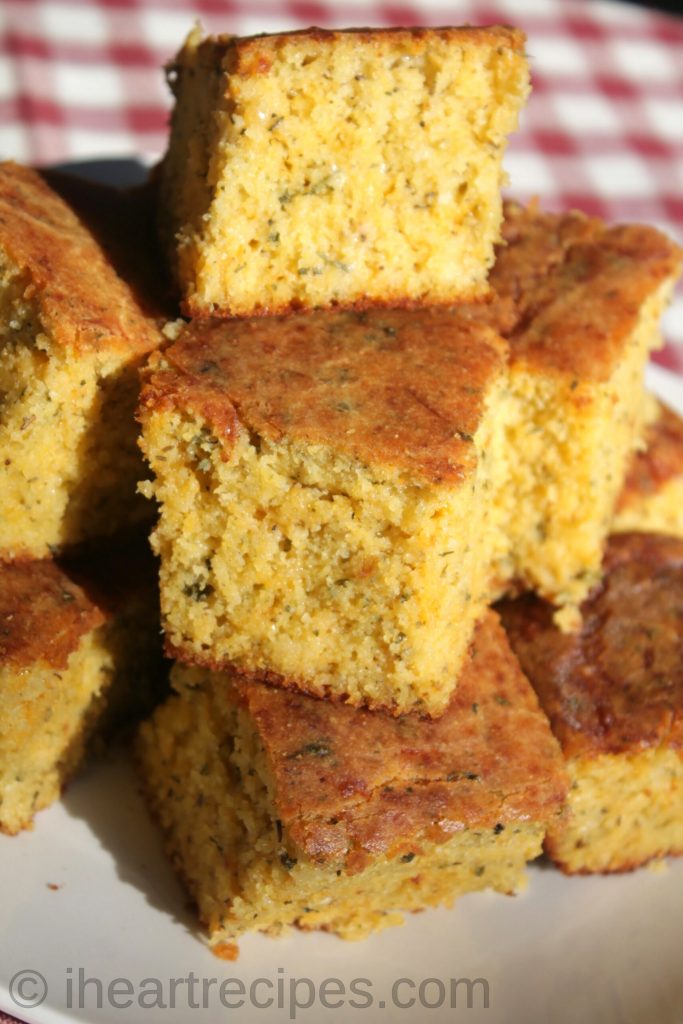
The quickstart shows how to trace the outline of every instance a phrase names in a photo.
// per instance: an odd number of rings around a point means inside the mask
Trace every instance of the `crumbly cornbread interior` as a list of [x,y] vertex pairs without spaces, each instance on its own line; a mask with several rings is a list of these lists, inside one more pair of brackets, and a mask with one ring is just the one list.
[[148,517],[146,503],[135,495],[136,484],[145,471],[136,444],[137,429],[134,414],[139,392],[138,361],[123,351],[87,349],[78,353],[53,340],[42,328],[37,305],[31,298],[28,277],[0,256],[0,427],[3,457],[0,463],[0,489],[3,507],[0,519],[0,550],[4,557],[44,557],[55,550],[93,536],[106,535]]
[[600,579],[600,566],[615,507],[631,459],[642,436],[644,407],[642,397],[644,367],[650,351],[660,343],[659,320],[671,293],[672,281],[666,281],[643,305],[632,332],[623,344],[621,358],[604,379],[581,379],[565,373],[539,373],[536,367],[513,363],[510,375],[510,393],[520,412],[509,417],[508,442],[511,449],[524,455],[511,461],[512,490],[516,498],[515,513],[507,520],[511,563],[502,570],[503,579],[517,578],[559,606],[576,606]]
[[113,620],[85,635],[69,657],[66,667],[56,668],[43,661],[23,668],[6,665],[0,667],[0,831],[12,834],[30,827],[35,813],[58,799],[64,785],[80,765],[90,738],[112,701],[120,707],[122,702],[135,701],[135,691],[139,682],[137,656],[144,657],[148,646],[147,636],[136,635],[134,623]]
[[567,766],[571,781],[568,799],[568,814],[550,823],[545,846],[553,860],[567,873],[605,872],[630,870],[654,858],[683,852],[683,758],[677,749],[663,746],[641,751],[568,759]]
[[273,786],[262,747],[249,715],[227,698],[223,675],[213,677],[219,681],[220,699],[212,698],[210,673],[177,665],[174,670],[174,685],[183,691],[170,699],[141,727],[138,749],[144,785],[150,804],[166,834],[168,853],[197,904],[201,920],[208,928],[212,945],[233,941],[247,931],[258,930],[276,936],[291,926],[332,931],[346,939],[360,939],[377,930],[402,923],[402,913],[440,904],[450,905],[461,893],[488,888],[512,894],[524,886],[524,864],[540,854],[544,828],[539,823],[521,820],[502,831],[466,829],[441,844],[419,836],[415,849],[394,856],[380,855],[360,872],[348,873],[342,863],[318,864],[291,846],[275,811]]
[[682,251],[658,230],[640,225],[609,227],[576,211],[564,214],[545,213],[533,202],[526,208],[508,200],[504,205],[503,236],[490,277],[494,300],[488,304],[461,307],[467,316],[492,325],[510,344],[510,397],[518,412],[509,417],[509,444],[518,455],[512,463],[513,509],[507,520],[511,551],[502,559],[499,575],[504,585],[512,577],[563,607],[567,625],[575,618],[575,607],[599,578],[600,562],[615,503],[634,450],[643,443],[643,372],[648,352],[662,344],[658,321],[680,268]]
[[502,154],[529,89],[522,34],[509,29],[468,29],[324,32],[319,30],[243,40],[227,37],[203,38],[198,27],[189,36],[171,68],[170,80],[176,99],[169,149],[164,161],[160,207],[162,226],[188,311],[193,314],[275,312],[300,307],[417,301],[445,302],[483,295],[501,221]]
[[162,512],[152,538],[161,560],[162,615],[169,645],[181,657],[218,667],[233,662],[243,671],[277,675],[304,690],[401,712],[417,707],[433,715],[444,709],[465,658],[475,622],[488,602],[492,561],[504,540],[504,489],[509,454],[505,447],[505,417],[509,409],[501,374],[490,380],[479,425],[471,440],[472,456],[458,481],[433,482],[387,462],[369,465],[327,444],[302,443],[284,436],[277,439],[240,426],[228,455],[210,423],[188,409],[154,405],[143,412],[143,448],[156,477],[144,490],[160,502]]
[[65,669],[56,669],[44,663],[20,670],[5,666],[0,669],[0,706],[2,710],[0,729],[0,830],[12,834],[30,827],[35,813],[58,798],[64,784],[79,765],[103,703],[102,695],[111,681],[113,661],[99,629],[83,638],[77,650],[72,653]]
[[12,834],[30,827],[35,813],[57,799],[64,785],[77,770],[95,733],[105,735],[149,711],[160,696],[162,676],[160,643],[158,637],[158,611],[152,587],[135,583],[117,603],[118,607],[104,611],[51,562],[24,562],[18,567],[5,565],[0,582],[5,590],[0,635],[0,831]]

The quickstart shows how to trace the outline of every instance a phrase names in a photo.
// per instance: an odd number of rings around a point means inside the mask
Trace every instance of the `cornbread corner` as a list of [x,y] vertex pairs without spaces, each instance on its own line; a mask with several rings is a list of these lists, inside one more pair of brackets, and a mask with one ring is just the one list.
[[[79,767],[93,735],[119,727],[133,717],[148,713],[161,690],[162,667],[154,573],[143,567],[153,559],[117,549],[98,559],[88,558],[88,567],[74,560],[68,566],[49,560],[0,563],[0,831],[12,834],[31,826],[35,813],[57,799],[64,785]],[[121,565],[130,570],[136,568],[122,580]]]
[[491,276],[494,302],[477,313],[500,330],[510,343],[510,397],[518,412],[510,418],[509,445],[522,456],[512,462],[514,507],[509,510],[510,553],[500,568],[501,579],[516,578],[556,604],[575,608],[599,580],[603,550],[626,474],[643,432],[643,373],[649,352],[660,345],[659,317],[681,267],[681,250],[656,229],[637,225],[608,226],[577,213],[549,214],[507,203],[501,244]]
[[625,483],[618,500],[615,518],[612,527],[613,532],[627,532],[631,531],[654,532],[683,537],[683,418],[661,402],[655,402],[654,416],[645,428],[644,447],[633,455]]
[[488,329],[442,311],[374,311],[364,313],[332,312],[250,320],[192,322],[177,343],[153,360],[141,398],[142,446],[156,478],[146,489],[161,505],[152,543],[161,559],[162,618],[170,656],[216,669],[232,667],[275,684],[399,713],[416,708],[434,716],[445,709],[477,621],[489,599],[489,573],[503,531],[496,517],[496,497],[505,482],[505,343]]
[[[0,558],[41,558],[86,539],[114,533],[149,514],[135,490],[143,469],[136,443],[135,408],[139,391],[138,365],[162,340],[151,308],[143,311],[137,289],[123,282],[103,241],[36,171],[8,162],[0,164],[0,490],[4,507],[0,522]],[[97,190],[119,208],[119,224],[128,223],[130,251],[142,247],[135,220],[127,218],[129,207],[115,190]]]
[[571,781],[567,815],[549,825],[545,850],[567,874],[627,871],[655,858],[683,852],[683,539],[653,534],[625,533],[611,537],[605,558],[605,578],[599,589],[582,605],[583,625],[581,632],[571,636],[560,633],[552,622],[552,607],[530,595],[499,606],[513,650],[536,690],[564,754]]
[[545,829],[561,812],[567,785],[560,752],[532,690],[511,653],[497,618],[490,611],[478,626],[471,658],[445,714],[435,722],[413,714],[399,718],[249,682],[233,674],[175,665],[171,679],[178,692],[141,727],[138,746],[140,769],[149,802],[166,835],[168,852],[197,905],[213,946],[221,949],[253,929],[277,935],[291,926],[332,931],[350,940],[402,922],[402,913],[451,902],[466,892],[488,888],[511,894],[523,887],[525,863],[539,855]]
[[168,70],[175,99],[169,148],[163,163],[160,202],[161,229],[187,314],[194,316],[245,316],[283,313],[302,308],[449,303],[483,297],[501,222],[502,153],[530,88],[522,33],[511,28],[483,28],[310,30],[251,37],[204,37],[196,27]]

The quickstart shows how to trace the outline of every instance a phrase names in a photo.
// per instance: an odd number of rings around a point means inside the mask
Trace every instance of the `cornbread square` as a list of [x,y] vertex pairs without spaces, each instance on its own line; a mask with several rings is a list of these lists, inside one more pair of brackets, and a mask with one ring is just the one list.
[[[134,552],[114,550],[98,559],[89,558],[87,570],[80,561],[61,566],[52,560],[0,563],[0,831],[12,834],[31,826],[35,813],[57,799],[65,782],[75,773],[95,732],[120,726],[133,715],[148,714],[160,689],[161,655],[154,576],[144,564],[153,561],[134,548]],[[129,579],[122,579],[121,566],[125,566]]]
[[502,154],[529,89],[523,34],[508,27],[326,31],[318,29],[244,38],[224,36],[202,38],[201,28],[192,31],[168,72],[175,100],[169,147],[163,163],[160,202],[161,227],[187,315],[195,316],[280,314],[299,308],[440,303],[483,297],[501,223]]
[[652,419],[647,423],[644,436],[644,447],[633,455],[624,486],[618,500],[616,513],[612,528],[615,533],[633,531],[654,532],[683,537],[683,419],[675,412],[662,403],[655,400]]
[[562,748],[571,780],[567,816],[550,824],[546,840],[546,851],[565,873],[628,871],[654,858],[683,853],[683,540],[655,534],[625,533],[611,537],[605,557],[605,577],[598,590],[582,605],[583,625],[578,635],[564,635],[552,624],[552,607],[531,595],[499,606],[512,647],[535,689]]
[[154,359],[141,397],[142,447],[157,479],[145,489],[161,506],[152,544],[161,558],[162,618],[170,656],[216,669],[231,667],[269,682],[357,704],[438,714],[445,709],[479,616],[488,602],[489,573],[501,532],[495,516],[496,497],[505,480],[505,344],[491,330],[446,312],[331,312],[239,321],[193,321],[176,344]]
[[680,268],[682,252],[655,228],[628,224],[611,228],[580,214],[544,214],[533,205],[527,209],[506,203],[503,238],[490,279],[496,300],[476,313],[502,332],[510,343],[510,400],[518,409],[510,418],[508,443],[520,456],[513,461],[508,514],[510,550],[498,573],[503,580],[515,578],[558,605],[567,605],[565,625],[575,617],[572,611],[599,579],[603,550],[630,461],[641,439],[643,427],[643,372],[649,352],[661,344],[659,319]]
[[143,783],[151,806],[165,832],[168,852],[192,895],[215,948],[221,951],[251,929],[277,935],[291,925],[304,929],[324,929],[353,940],[402,921],[401,911],[415,911],[441,903],[449,905],[464,892],[488,888],[511,894],[523,885],[525,863],[539,854],[545,829],[561,812],[567,784],[559,750],[531,688],[514,660],[495,614],[488,613],[477,629],[472,654],[446,713],[434,722],[414,714],[396,718],[246,681],[235,675],[176,665],[171,676],[179,695],[168,700],[141,729],[138,747]]
[[[95,231],[36,172],[13,163],[0,163],[0,491],[4,503],[0,522],[0,558],[42,558],[59,549],[127,527],[149,513],[135,491],[143,469],[136,443],[135,408],[139,392],[138,365],[161,340],[152,311],[142,310],[138,293],[118,276],[113,259]],[[134,229],[132,218],[126,221],[128,207],[122,197],[118,203],[120,221]],[[102,188],[97,191],[115,205],[116,191]],[[142,248],[140,237],[129,237],[129,249]]]

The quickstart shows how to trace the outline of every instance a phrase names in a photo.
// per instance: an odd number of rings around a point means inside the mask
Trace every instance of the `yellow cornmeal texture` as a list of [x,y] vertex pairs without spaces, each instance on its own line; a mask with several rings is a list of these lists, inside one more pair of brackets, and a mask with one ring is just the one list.
[[[443,478],[432,479],[417,454],[412,463],[400,464],[424,428],[427,457],[437,456],[436,431],[449,447],[457,436],[452,411],[430,392],[424,378],[414,380],[398,355],[394,378],[385,367],[375,372],[375,343],[363,339],[379,333],[381,345],[400,344],[414,314],[378,314],[366,323],[361,314],[336,314],[338,323],[319,314],[321,354],[254,357],[254,394],[264,394],[266,373],[276,380],[273,401],[266,400],[266,422],[251,418],[245,401],[236,399],[241,422],[231,429],[229,453],[219,439],[222,432],[187,394],[176,399],[155,399],[166,372],[179,381],[167,362],[157,361],[157,376],[143,394],[143,447],[156,481],[145,489],[161,503],[152,543],[161,557],[162,620],[171,652],[186,660],[218,667],[228,665],[321,695],[401,712],[416,707],[437,715],[446,704],[468,649],[474,623],[489,600],[491,564],[504,541],[501,498],[510,454],[505,447],[505,417],[508,414],[503,365],[495,360],[476,387],[480,410],[468,435],[463,463],[453,475],[439,463]],[[296,435],[297,380],[304,380],[303,415],[314,408],[321,432],[311,439]],[[269,335],[282,339],[285,331],[297,332],[298,319],[255,321],[254,333],[267,323]],[[390,436],[387,450],[380,434],[374,449],[370,427],[367,426],[368,405]],[[474,380],[443,364],[440,386],[452,375],[466,389]],[[341,381],[333,392],[334,413],[326,394],[315,390],[339,372]],[[467,358],[491,358],[490,335]],[[345,329],[343,363],[335,350],[335,326]],[[268,433],[281,400],[284,418],[280,432]],[[434,360],[448,352],[458,362],[459,350],[451,338]],[[234,376],[220,384],[225,401],[237,385]],[[204,351],[200,340],[186,342],[189,357]],[[411,352],[428,363],[417,343]],[[350,443],[364,446],[356,454],[348,451]]]
[[519,415],[510,417],[508,440],[512,449],[525,455],[511,463],[514,509],[509,519],[510,560],[502,574],[504,578],[518,578],[570,612],[600,579],[600,566],[606,538],[611,527],[615,504],[642,427],[640,417],[644,365],[657,329],[664,298],[657,296],[651,300],[610,378],[601,382],[579,380],[570,376],[541,376],[518,367],[511,372],[511,394],[519,404]]
[[510,313],[505,304],[512,296],[517,309],[510,322],[499,327],[510,342],[510,398],[517,412],[509,417],[508,444],[519,456],[511,462],[509,555],[501,560],[499,575],[502,580],[516,579],[564,608],[559,619],[569,626],[576,618],[575,608],[599,579],[602,554],[629,463],[643,434],[643,371],[649,352],[661,344],[659,320],[680,268],[681,252],[656,230],[632,224],[609,229],[578,214],[546,215],[531,207],[526,210],[508,204],[503,232],[509,244],[500,248],[491,281],[499,300],[481,314],[495,319]]
[[185,311],[193,315],[243,315],[284,312],[291,308],[429,302],[444,303],[483,296],[500,225],[503,151],[529,89],[523,35],[508,28],[475,29],[310,31],[244,39],[226,36],[203,39],[199,28],[191,33],[168,75],[176,98],[169,149],[163,164],[160,215],[166,243],[185,300]]
[[546,847],[551,857],[568,873],[623,871],[652,859],[683,851],[683,759],[676,749],[663,747],[630,754],[604,754],[598,757],[568,759],[567,766],[571,780],[567,812],[560,827],[551,824],[546,839]]
[[545,829],[536,822],[520,822],[497,835],[488,830],[465,829],[442,844],[419,840],[420,854],[376,857],[363,871],[350,875],[333,865],[321,865],[286,849],[267,784],[268,772],[259,740],[247,718],[226,701],[211,701],[206,694],[191,688],[200,686],[201,672],[176,668],[176,679],[189,687],[185,696],[172,698],[142,727],[138,747],[144,784],[150,803],[167,836],[167,851],[192,895],[215,947],[255,930],[278,936],[292,925],[302,929],[324,929],[350,940],[362,939],[373,932],[403,922],[403,913],[441,904],[449,906],[463,893],[489,888],[510,894],[525,886],[524,864],[539,855]]
[[[0,521],[0,553],[5,557],[25,556],[42,557],[51,551],[137,523],[149,515],[144,502],[135,496],[136,485],[144,471],[136,445],[137,432],[134,415],[139,393],[138,369],[117,355],[85,352],[77,358],[35,327],[34,311],[13,305],[7,317],[3,314],[0,323],[0,479],[3,506]],[[7,300],[10,289],[6,287],[0,301]]]
[[[111,259],[96,236],[36,171],[11,163],[0,163],[0,493],[3,499],[0,520],[0,558],[46,557],[57,549],[130,526],[148,514],[135,486],[143,469],[136,446],[134,411],[139,388],[137,370],[143,357],[162,340],[152,317],[142,312],[136,291],[119,277]],[[117,202],[115,190],[103,190],[103,201]]]
[[91,734],[103,705],[101,695],[110,683],[113,672],[113,658],[100,629],[84,638],[78,649],[70,656],[67,668],[58,670],[45,664],[18,671],[0,667],[0,829],[11,834],[30,827],[35,813],[58,799],[63,786],[82,760],[87,740]]
[[683,537],[683,419],[648,395],[651,399],[651,412],[644,436],[644,448],[633,456],[630,470],[620,497],[612,527],[613,532],[642,531]]
[[74,774],[83,760],[89,741],[100,724],[115,708],[117,720],[128,709],[138,708],[140,690],[149,686],[150,637],[154,635],[146,614],[140,620],[138,607],[135,618],[118,616],[84,635],[65,667],[54,667],[42,660],[23,668],[0,664],[0,831],[12,834],[31,826],[35,814],[59,798],[63,786]]

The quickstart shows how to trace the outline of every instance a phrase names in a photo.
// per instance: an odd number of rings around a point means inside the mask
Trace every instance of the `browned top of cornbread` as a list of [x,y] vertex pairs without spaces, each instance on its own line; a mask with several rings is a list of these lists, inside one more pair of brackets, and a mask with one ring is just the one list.
[[38,172],[11,162],[5,162],[0,165],[0,245],[9,263],[26,274],[31,297],[38,302],[43,329],[59,344],[72,349],[118,349],[136,354],[150,351],[159,345],[160,337],[153,320],[143,314],[130,287],[117,274],[110,256],[76,213],[48,185]]
[[658,417],[645,428],[644,440],[647,448],[634,454],[618,503],[617,511],[621,511],[641,499],[649,497],[656,493],[669,481],[676,478],[683,478],[683,418],[660,402]]
[[496,260],[489,279],[493,293],[492,303],[466,311],[471,318],[488,323],[510,340],[511,361],[541,372],[559,372],[583,381],[601,381],[608,378],[622,354],[645,299],[679,270],[683,253],[672,241],[653,227],[627,224],[608,229],[602,222],[578,212],[559,214],[541,212],[535,202],[525,208],[513,202],[505,203],[502,242],[496,249]]
[[531,594],[498,606],[513,648],[533,684],[565,753],[570,757],[625,753],[662,744],[681,748],[683,744],[683,540],[653,534],[627,533],[611,537],[606,552],[603,582],[582,606],[583,625],[579,634],[563,634],[552,624],[553,608]]
[[360,869],[368,858],[388,853],[417,851],[421,835],[437,841],[465,828],[501,830],[522,820],[545,822],[561,805],[566,788],[559,750],[533,692],[512,654],[496,615],[489,612],[476,631],[473,657],[461,677],[454,697],[443,717],[432,721],[413,714],[399,718],[380,712],[371,712],[237,679],[234,685],[253,720],[275,780],[277,813],[291,840],[310,857],[323,863],[345,858],[350,870]]
[[79,645],[82,637],[105,621],[105,615],[80,586],[52,560],[0,563],[0,665],[20,669],[29,667],[36,662],[44,662],[58,669],[66,667],[69,656]]
[[[362,28],[326,29],[314,27],[286,32],[241,37],[225,34],[206,38],[201,45],[215,49],[218,55],[225,54],[229,62],[226,68],[233,74],[248,76],[268,74],[277,51],[291,43],[312,41],[321,46],[333,46],[350,35],[360,43],[371,45],[377,49],[399,46],[403,51],[410,50],[417,54],[425,49],[433,38],[437,37],[466,45],[503,46],[523,52],[526,40],[524,33],[518,29],[505,26],[474,27],[468,26],[456,27],[446,26],[427,28]],[[167,69],[171,72],[177,70],[172,62]],[[171,73],[171,85],[175,84]]]
[[207,420],[228,449],[241,424],[267,438],[326,444],[370,464],[392,464],[435,482],[461,480],[474,462],[472,438],[482,418],[487,388],[505,365],[506,344],[486,326],[468,322],[447,311],[392,311],[316,313],[280,318],[234,321],[200,321],[191,323],[178,341],[163,356],[170,369],[154,372],[142,394],[142,408],[174,406],[194,410]]

